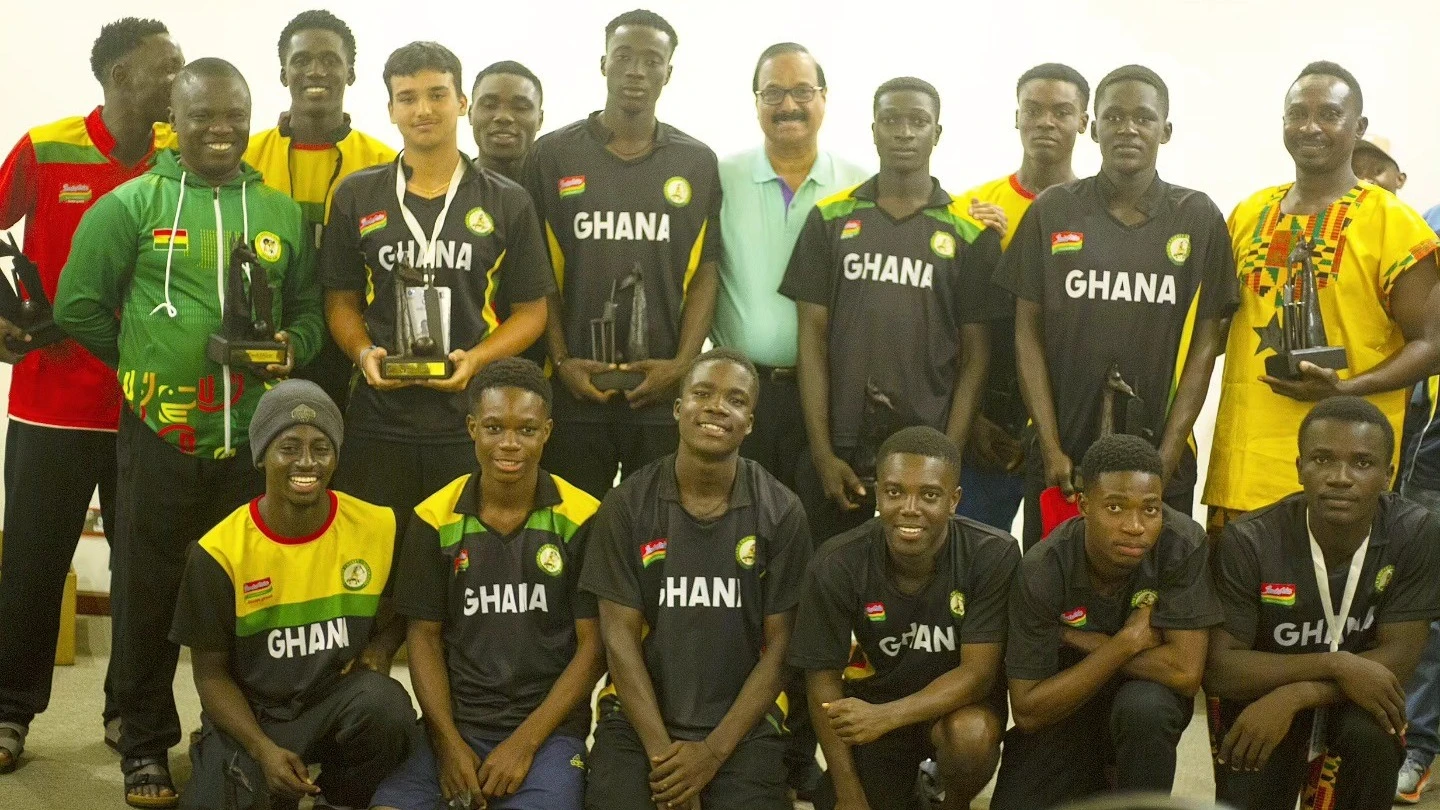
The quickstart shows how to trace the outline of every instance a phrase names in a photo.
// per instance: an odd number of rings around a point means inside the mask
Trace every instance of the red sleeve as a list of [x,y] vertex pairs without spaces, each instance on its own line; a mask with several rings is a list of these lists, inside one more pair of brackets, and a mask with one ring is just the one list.
[[33,211],[35,204],[35,181],[38,175],[36,155],[28,132],[8,155],[0,169],[0,228],[9,228]]

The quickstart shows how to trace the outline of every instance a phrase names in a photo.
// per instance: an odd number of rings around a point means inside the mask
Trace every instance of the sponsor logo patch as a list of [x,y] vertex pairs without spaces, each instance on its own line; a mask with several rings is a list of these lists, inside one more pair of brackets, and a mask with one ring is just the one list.
[[313,422],[318,416],[317,412],[309,405],[302,403],[296,405],[292,410],[290,414],[292,419],[298,422]]
[[884,622],[886,619],[886,612],[885,607],[882,602],[874,602],[865,605],[865,613],[868,619],[873,622]]
[[846,222],[842,229],[840,239],[849,239],[859,235],[861,228],[861,222],[857,219],[851,219]]
[[584,175],[577,175],[561,178],[558,182],[558,197],[565,198],[579,195],[584,193],[586,189],[586,179]]
[[647,567],[657,561],[662,561],[665,559],[668,542],[666,538],[659,538],[646,543],[641,546],[641,557],[642,567]]
[[59,203],[82,204],[90,202],[93,197],[93,191],[89,185],[81,183],[67,183],[62,185],[58,197]]
[[468,570],[470,563],[469,555],[467,549],[461,549],[454,561],[454,573],[460,573]]
[[1061,621],[1072,628],[1083,628],[1088,623],[1088,613],[1083,605],[1072,610],[1062,613],[1060,617]]
[[736,547],[736,561],[743,569],[752,569],[756,561],[756,538],[753,534],[739,540]]
[[547,543],[539,548],[536,555],[536,564],[545,573],[552,576],[559,576],[563,570],[563,558],[557,546]]
[[359,234],[362,238],[376,232],[384,229],[388,223],[387,211],[378,211],[362,217],[359,221]]
[[1083,247],[1084,236],[1082,232],[1061,231],[1052,233],[1051,240],[1052,255],[1080,251]]
[[169,229],[154,229],[152,232],[153,250],[163,251],[172,249],[176,251],[188,251],[188,231],[184,229],[173,230]]
[[1260,589],[1260,599],[1262,603],[1288,607],[1294,607],[1296,596],[1296,588],[1295,584],[1277,583],[1262,583]]
[[254,601],[258,601],[267,598],[273,594],[272,578],[268,577],[245,583],[242,588],[245,601],[249,602]]

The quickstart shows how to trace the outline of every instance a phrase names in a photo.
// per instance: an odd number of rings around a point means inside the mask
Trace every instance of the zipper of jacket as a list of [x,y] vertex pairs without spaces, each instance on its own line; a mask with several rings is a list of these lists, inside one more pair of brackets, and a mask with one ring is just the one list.
[[[212,198],[217,240],[217,290],[220,306],[222,325],[224,321],[225,303],[225,275],[226,265],[225,234],[220,199],[221,191],[219,186],[213,188]],[[231,377],[229,364],[225,362],[222,366],[223,387],[224,443],[226,458],[233,454],[232,446],[231,405]]]

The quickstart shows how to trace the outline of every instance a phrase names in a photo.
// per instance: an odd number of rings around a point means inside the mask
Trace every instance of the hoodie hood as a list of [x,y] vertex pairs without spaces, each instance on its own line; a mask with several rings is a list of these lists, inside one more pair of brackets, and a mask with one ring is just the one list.
[[[166,149],[156,156],[155,163],[150,172],[160,176],[178,181],[183,177],[187,187],[208,189],[214,186],[194,173],[187,170],[181,165],[178,151],[174,149]],[[255,168],[242,161],[240,165],[240,172],[234,177],[219,186],[221,188],[240,188],[246,184],[258,184],[262,182],[262,176]]]

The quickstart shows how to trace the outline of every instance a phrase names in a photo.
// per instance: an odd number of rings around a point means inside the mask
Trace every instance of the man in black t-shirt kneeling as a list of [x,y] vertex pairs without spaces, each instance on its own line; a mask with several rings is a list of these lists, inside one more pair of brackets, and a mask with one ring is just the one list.
[[607,494],[594,517],[580,587],[598,597],[601,636],[608,656],[611,682],[601,693],[586,799],[589,810],[652,810],[656,807],[713,810],[788,810],[783,755],[787,702],[782,692],[783,664],[811,542],[800,501],[756,462],[739,457],[739,446],[752,427],[759,377],[749,359],[732,349],[716,349],[699,356],[690,366],[673,409],[681,438],[677,452],[638,470]]
[[1394,799],[1398,771],[1404,759],[1405,685],[1426,643],[1429,624],[1440,612],[1440,517],[1387,491],[1393,475],[1394,431],[1382,411],[1362,398],[1338,396],[1319,403],[1300,424],[1297,468],[1304,491],[1226,524],[1217,547],[1214,578],[1225,616],[1212,638],[1205,690],[1220,699],[1215,725],[1217,798],[1244,810],[1290,809],[1305,785],[1332,796],[1334,810],[1385,807]]
[[1202,526],[1163,503],[1162,465],[1158,451],[1139,436],[1112,434],[1092,444],[1082,459],[1081,515],[1065,522],[1025,554],[1011,598],[1006,667],[1016,726],[1005,735],[1005,752],[991,806],[995,810],[1039,810],[1110,789],[1171,792],[1180,736],[1192,717],[1192,700],[1201,683],[1210,628],[1223,619],[1208,572],[1208,544]]
[[1008,533],[953,515],[961,495],[959,484],[960,450],[942,433],[930,427],[910,427],[893,434],[878,450],[876,494],[879,516],[823,545],[808,571],[789,662],[806,671],[811,709],[838,807],[872,810],[915,810],[918,798],[910,789],[923,759],[936,758],[945,789],[944,808],[967,808],[995,771],[1006,717],[1004,685],[999,679],[1010,586],[1020,558],[1018,542]]

